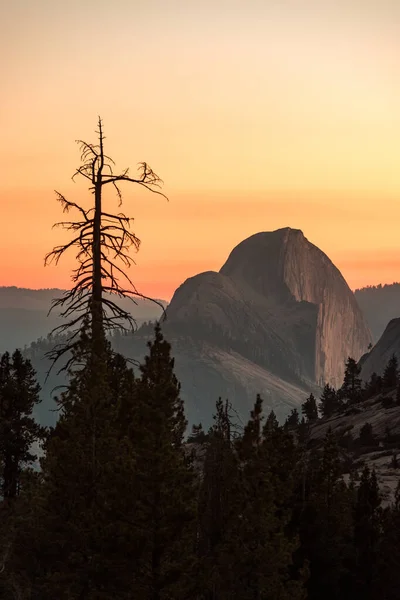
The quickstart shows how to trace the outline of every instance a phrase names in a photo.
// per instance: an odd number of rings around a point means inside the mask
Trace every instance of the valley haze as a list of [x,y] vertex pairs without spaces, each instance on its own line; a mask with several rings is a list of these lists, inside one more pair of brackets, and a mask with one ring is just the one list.
[[[319,394],[325,382],[340,387],[347,357],[361,358],[383,332],[381,322],[390,314],[398,316],[395,295],[400,299],[400,288],[397,284],[352,292],[339,271],[326,255],[306,239],[299,229],[283,228],[272,232],[260,232],[244,240],[233,249],[219,272],[208,271],[191,277],[178,287],[170,303],[160,301],[166,308],[166,318],[161,319],[163,331],[170,342],[190,424],[203,421],[206,426],[217,397],[228,397],[243,419],[248,414],[257,393],[261,393],[267,406],[274,410],[280,419],[284,419],[293,407],[299,407],[309,393]],[[4,350],[10,347],[24,347],[38,373],[44,401],[40,407],[40,419],[46,423],[54,423],[54,405],[50,391],[61,381],[54,377],[44,383],[48,362],[43,356],[55,343],[50,339],[46,339],[52,328],[63,322],[57,314],[47,314],[53,298],[60,295],[60,290],[26,290],[15,288],[0,288],[0,321],[3,333],[1,342]],[[161,318],[160,306],[139,298],[135,306],[128,300],[122,300],[124,308],[131,311],[138,323],[138,331],[128,336],[114,336],[112,343],[126,357],[142,360],[153,333],[153,322]],[[378,301],[381,310],[375,310]]]

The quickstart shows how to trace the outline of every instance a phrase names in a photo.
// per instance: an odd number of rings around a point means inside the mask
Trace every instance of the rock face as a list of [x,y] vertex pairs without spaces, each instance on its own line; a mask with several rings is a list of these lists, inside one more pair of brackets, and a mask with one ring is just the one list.
[[361,371],[361,376],[364,381],[368,381],[373,372],[382,375],[387,364],[391,356],[395,354],[400,362],[400,318],[395,318],[390,321],[387,326],[381,337],[371,351],[363,356],[360,361]]
[[323,385],[326,381],[335,386],[341,385],[344,371],[344,362],[349,355],[358,359],[366,350],[372,337],[353,294],[339,271],[324,253],[306,239],[300,230],[286,228],[271,232],[258,233],[240,243],[231,253],[219,273],[207,272],[188,279],[176,291],[167,311],[169,326],[175,331],[190,332],[224,348],[229,348],[288,381]]

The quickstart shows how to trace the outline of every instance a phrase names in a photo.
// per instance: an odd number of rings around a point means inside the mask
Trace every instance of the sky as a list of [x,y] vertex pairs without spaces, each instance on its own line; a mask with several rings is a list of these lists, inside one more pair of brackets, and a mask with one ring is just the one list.
[[[400,281],[400,4],[399,0],[67,0],[14,0],[0,9],[0,223],[0,284],[37,288],[69,286],[74,253],[54,267],[43,267],[44,254],[67,237],[51,225],[63,218],[53,190],[88,207],[91,199],[84,180],[73,183],[70,179],[80,160],[77,138],[94,143],[97,115],[105,121],[106,149],[120,169],[145,161],[161,176],[169,201],[127,184],[124,188],[124,213],[135,218],[134,231],[142,242],[130,275],[141,293],[168,299],[186,278],[203,271],[219,269],[235,245],[252,234],[288,226],[302,230],[307,238],[323,250],[341,271],[351,288]],[[118,202],[107,196],[107,208],[115,208]]]

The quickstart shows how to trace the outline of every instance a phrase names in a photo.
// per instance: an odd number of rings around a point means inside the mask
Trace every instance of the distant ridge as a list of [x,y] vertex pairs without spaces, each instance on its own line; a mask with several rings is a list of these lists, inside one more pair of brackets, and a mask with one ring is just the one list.
[[[21,288],[14,286],[0,286],[0,353],[7,350],[11,351],[17,347],[22,348],[41,337],[46,337],[54,327],[64,322],[55,311],[48,315],[52,300],[62,295],[64,290],[54,288],[33,290],[28,288]],[[129,300],[115,298],[117,302],[134,315],[139,325],[146,321],[158,318],[161,314],[160,307],[153,303],[140,298],[136,299],[137,305]],[[163,305],[167,305],[166,301],[160,300]]]
[[390,284],[381,284],[372,286],[368,286],[355,290],[355,296],[359,305],[362,310],[371,329],[374,341],[377,341],[383,333],[389,321],[392,319],[400,317],[400,283],[396,282]]

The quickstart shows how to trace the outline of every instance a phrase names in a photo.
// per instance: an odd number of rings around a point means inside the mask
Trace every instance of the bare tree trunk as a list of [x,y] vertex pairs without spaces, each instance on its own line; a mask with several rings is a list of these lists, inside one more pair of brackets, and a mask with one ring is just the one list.
[[[67,323],[55,328],[52,333],[71,332],[68,341],[60,344],[47,354],[53,365],[58,359],[77,347],[80,332],[85,324],[90,326],[93,353],[99,356],[103,353],[106,330],[131,330],[135,328],[136,323],[130,312],[123,309],[111,299],[113,295],[132,298],[141,297],[155,302],[164,310],[160,303],[139,293],[135,286],[122,267],[130,267],[134,262],[128,251],[133,247],[137,252],[141,241],[129,230],[133,220],[122,213],[112,214],[104,211],[102,205],[103,186],[110,185],[115,189],[120,206],[122,202],[122,195],[119,185],[124,182],[137,184],[152,192],[167,198],[159,189],[163,182],[144,161],[139,167],[140,175],[137,179],[129,176],[129,169],[125,169],[119,174],[113,174],[114,161],[104,153],[104,138],[102,122],[99,117],[98,126],[98,144],[90,144],[78,139],[81,150],[82,165],[77,169],[73,177],[80,175],[91,183],[90,189],[94,195],[94,206],[86,209],[74,202],[70,202],[61,193],[55,192],[66,214],[72,209],[78,212],[81,220],[60,222],[55,225],[74,232],[74,238],[68,243],[55,247],[45,258],[45,265],[54,261],[56,265],[62,255],[68,250],[74,247],[78,249],[77,258],[79,264],[72,277],[74,287],[62,297],[54,300],[52,306],[62,308],[61,316],[70,319]],[[75,359],[74,354],[60,370],[68,370]],[[120,283],[120,278],[125,279],[125,286]],[[129,329],[123,323],[128,322]]]
[[104,165],[104,155],[102,125],[99,120],[99,139],[100,151],[94,192],[95,198],[95,206],[93,224],[92,256],[93,260],[92,277],[92,304],[91,308],[92,316],[92,342],[96,348],[101,341],[103,336],[102,301],[103,294],[102,277],[101,237],[102,196],[102,173]]

